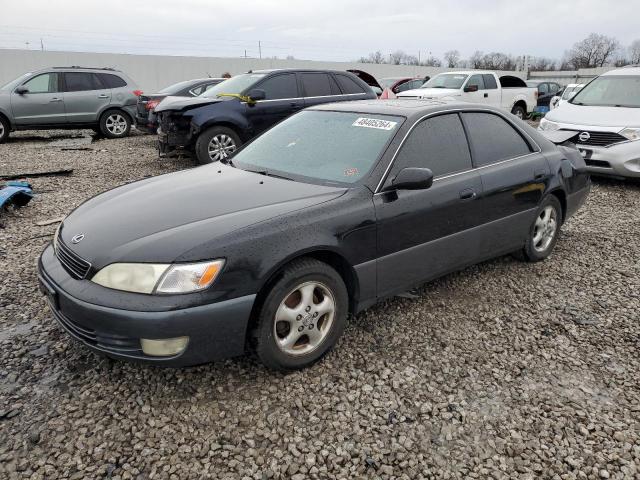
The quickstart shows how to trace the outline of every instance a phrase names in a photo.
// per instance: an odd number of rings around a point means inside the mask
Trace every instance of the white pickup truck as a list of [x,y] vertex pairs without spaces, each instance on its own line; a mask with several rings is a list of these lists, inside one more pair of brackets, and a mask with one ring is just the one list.
[[493,71],[470,71],[450,72],[438,74],[427,82],[419,89],[408,90],[398,94],[398,98],[441,99],[451,99],[473,103],[486,104],[504,109],[523,119],[532,112],[537,104],[537,89],[527,87],[525,81],[517,77],[508,75],[500,77]]

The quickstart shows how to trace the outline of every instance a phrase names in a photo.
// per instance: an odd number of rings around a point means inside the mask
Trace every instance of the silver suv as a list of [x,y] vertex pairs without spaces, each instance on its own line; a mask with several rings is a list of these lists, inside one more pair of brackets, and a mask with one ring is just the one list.
[[0,88],[0,143],[5,142],[12,130],[91,128],[109,138],[120,138],[128,135],[135,115],[137,98],[142,93],[133,81],[121,72],[110,68],[55,67],[25,74]]

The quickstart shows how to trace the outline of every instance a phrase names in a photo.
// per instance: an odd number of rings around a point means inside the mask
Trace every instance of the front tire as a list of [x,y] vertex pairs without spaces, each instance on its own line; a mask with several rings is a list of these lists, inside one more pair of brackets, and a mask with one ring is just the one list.
[[512,109],[511,113],[523,121],[526,117],[526,113],[525,109],[521,106],[517,105],[512,108]]
[[6,142],[9,136],[10,132],[10,127],[9,123],[6,119],[1,116],[0,117],[0,144]]
[[273,370],[288,371],[300,369],[310,366],[324,356],[337,341],[345,328],[348,312],[348,293],[344,282],[339,274],[327,264],[313,259],[302,259],[292,263],[286,267],[281,276],[271,287],[262,304],[253,334],[255,352],[264,365]]
[[122,138],[129,135],[131,128],[131,119],[127,114],[119,110],[109,110],[104,112],[100,118],[99,125],[100,133],[109,139]]
[[215,126],[206,130],[200,134],[196,142],[195,151],[198,163],[202,164],[206,164],[227,159],[231,157],[241,145],[242,143],[238,135],[234,131],[229,128],[220,126]]
[[557,242],[559,236],[562,219],[562,208],[560,203],[556,196],[552,195],[548,195],[541,204],[537,212],[536,217],[530,230],[525,246],[521,252],[520,257],[524,260],[530,262],[538,262],[547,258],[551,253]]

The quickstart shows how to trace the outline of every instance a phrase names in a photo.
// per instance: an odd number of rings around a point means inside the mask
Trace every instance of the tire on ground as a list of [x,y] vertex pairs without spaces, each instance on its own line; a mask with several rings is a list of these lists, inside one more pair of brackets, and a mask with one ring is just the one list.
[[[517,252],[516,257],[524,261],[533,262],[537,262],[546,259],[552,252],[558,239],[562,222],[563,214],[562,207],[557,197],[550,193],[542,202],[536,213],[536,216],[532,224],[524,247],[521,251]],[[535,241],[536,235],[540,229],[540,224],[544,223],[544,211],[554,211],[551,215],[555,217],[555,229],[553,237],[546,247],[542,250],[536,247],[537,243]],[[549,208],[552,210],[547,210]]]
[[[271,369],[281,371],[289,371],[304,368],[319,360],[333,347],[344,330],[348,315],[348,291],[341,276],[327,264],[311,258],[302,258],[291,263],[285,268],[277,281],[270,286],[258,311],[255,326],[251,334],[251,338],[255,352],[264,365]],[[333,319],[320,343],[307,353],[289,354],[279,347],[276,337],[276,314],[282,303],[290,297],[293,289],[308,282],[316,282],[326,287],[333,297],[335,307]],[[312,309],[310,318],[315,318],[315,328],[319,328],[323,321],[328,321],[328,317],[321,315],[316,318]],[[304,330],[307,318],[297,318],[293,323],[295,328]],[[297,336],[295,330],[289,331]],[[314,290],[314,306],[316,301]],[[302,296],[299,303],[302,304]]]
[[131,117],[121,110],[115,109],[111,109],[104,112],[101,116],[99,122],[99,130],[101,134],[110,139],[127,137],[130,132],[132,124]]
[[9,136],[10,132],[10,125],[8,121],[2,116],[0,114],[0,144],[6,142]]
[[226,136],[233,142],[234,148],[226,158],[231,157],[233,153],[242,145],[242,141],[236,132],[227,127],[221,126],[214,126],[207,129],[200,134],[196,142],[195,148],[195,152],[198,163],[203,164],[207,164],[216,161],[209,155],[209,145],[214,138],[218,136]]
[[526,112],[524,108],[520,105],[516,105],[512,108],[511,113],[515,116],[524,120],[526,117]]

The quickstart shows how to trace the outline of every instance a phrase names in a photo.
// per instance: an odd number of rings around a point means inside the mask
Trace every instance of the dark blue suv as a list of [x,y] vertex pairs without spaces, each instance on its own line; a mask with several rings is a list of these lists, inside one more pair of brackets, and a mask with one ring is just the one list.
[[281,69],[253,71],[233,77],[213,87],[200,96],[192,98],[166,98],[154,109],[159,118],[159,149],[161,156],[180,150],[193,151],[199,163],[208,163],[228,158],[243,144],[281,120],[304,108],[324,103],[377,98],[371,87],[351,73],[343,71]]

